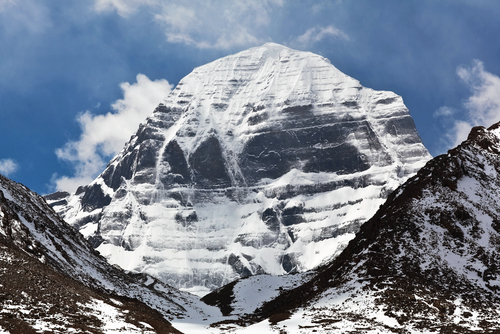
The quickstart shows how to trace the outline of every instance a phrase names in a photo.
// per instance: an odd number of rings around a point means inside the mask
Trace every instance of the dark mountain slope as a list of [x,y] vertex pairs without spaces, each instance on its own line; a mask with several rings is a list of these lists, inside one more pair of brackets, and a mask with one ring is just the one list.
[[294,289],[287,291],[261,307],[244,321],[254,322],[269,318],[272,327],[290,332],[302,332],[305,328],[331,332],[363,332],[369,329],[392,333],[427,332],[454,333],[499,333],[500,327],[500,122],[488,129],[477,127],[472,130],[467,141],[449,152],[432,160],[407,182],[391,194],[372,219],[365,223],[346,249],[329,265],[319,270],[312,280]]
[[42,263],[19,248],[15,241],[0,234],[0,329],[6,330],[10,333],[67,333],[71,331],[75,333],[106,333],[121,329],[128,333],[180,333],[157,311],[134,299],[114,295],[90,288]]
[[197,305],[202,305],[192,296],[178,291],[144,274],[129,274],[118,268],[109,265],[105,259],[97,253],[79,233],[61,219],[42,198],[25,187],[0,175],[0,326],[12,332],[27,333],[36,331],[63,332],[73,329],[79,332],[107,333],[121,328],[127,332],[142,332],[173,333],[177,332],[166,319],[177,319],[191,316],[200,317],[206,316]]

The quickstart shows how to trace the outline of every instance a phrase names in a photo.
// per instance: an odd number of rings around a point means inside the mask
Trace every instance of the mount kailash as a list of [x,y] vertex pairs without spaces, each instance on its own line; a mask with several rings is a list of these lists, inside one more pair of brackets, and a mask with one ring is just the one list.
[[400,96],[388,91],[377,91],[361,86],[358,81],[342,73],[321,56],[271,43],[220,59],[196,69],[182,80],[139,128],[136,133],[96,180],[72,193],[56,193],[45,197],[61,216],[90,240],[94,247],[111,262],[127,270],[147,273],[177,288],[206,291],[215,289],[238,278],[265,273],[276,275],[306,271],[326,263],[340,253],[366,220],[371,217],[392,191],[420,169],[430,157],[419,137],[412,119]]

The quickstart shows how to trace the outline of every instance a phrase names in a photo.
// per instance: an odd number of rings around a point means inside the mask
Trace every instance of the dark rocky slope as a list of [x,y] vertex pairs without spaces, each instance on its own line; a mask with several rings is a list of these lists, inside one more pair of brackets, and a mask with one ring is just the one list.
[[179,333],[170,325],[169,320],[194,316],[201,317],[205,316],[194,297],[180,292],[144,274],[131,275],[111,265],[91,247],[78,231],[65,223],[42,198],[25,187],[0,175],[0,327],[12,333],[32,333],[37,332],[66,333],[73,330],[77,332],[107,333],[120,329],[132,333]]
[[135,299],[120,296],[91,288],[61,273],[50,266],[39,261],[30,254],[18,247],[19,239],[13,240],[0,235],[0,331],[4,330],[11,334],[50,333],[108,333],[113,328],[122,329],[128,333],[179,333],[161,314]]

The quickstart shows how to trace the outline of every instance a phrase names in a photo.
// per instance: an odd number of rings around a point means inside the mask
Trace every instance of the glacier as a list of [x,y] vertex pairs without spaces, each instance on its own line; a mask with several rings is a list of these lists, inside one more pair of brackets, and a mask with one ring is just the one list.
[[96,179],[72,194],[59,192],[44,197],[64,219],[81,232],[108,261],[126,270],[147,273],[173,286],[202,295],[238,278],[264,273],[278,275],[308,271],[336,257],[346,246],[364,222],[371,218],[390,193],[418,171],[431,157],[422,143],[410,114],[401,97],[392,92],[375,90],[364,87],[356,80],[341,72],[321,55],[291,49],[272,42],[219,59],[196,69],[187,75],[154,111]]

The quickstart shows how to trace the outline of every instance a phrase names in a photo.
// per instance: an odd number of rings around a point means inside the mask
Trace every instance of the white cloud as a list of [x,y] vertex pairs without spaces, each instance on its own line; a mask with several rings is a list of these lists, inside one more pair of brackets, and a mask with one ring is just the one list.
[[159,1],[156,0],[95,0],[94,8],[98,12],[103,12],[116,10],[119,15],[124,17],[129,15],[133,12],[137,10],[139,7],[147,5],[153,5]]
[[489,126],[494,123],[500,121],[500,78],[497,76],[484,70],[484,66],[482,62],[474,59],[473,66],[469,68],[462,66],[457,69],[457,74],[470,88],[473,94],[468,99],[465,104],[468,111],[469,117],[472,123],[479,125]]
[[0,162],[0,174],[3,174],[4,176],[8,176],[16,172],[19,168],[19,166],[14,160],[10,159],[1,159]]
[[277,6],[281,6],[283,2],[262,0],[249,2],[245,1],[224,1],[220,2],[190,1],[182,2],[182,5],[170,3],[162,5],[162,10],[155,17],[156,21],[163,25],[168,42],[181,43],[201,48],[227,49],[235,46],[246,45],[254,45],[264,42],[262,38],[257,37],[259,28],[267,26],[270,22],[270,11]]
[[148,77],[142,74],[138,74],[136,84],[123,83],[120,85],[125,96],[111,105],[114,111],[103,115],[94,115],[87,110],[78,117],[82,133],[78,141],[70,141],[56,151],[58,158],[71,163],[75,169],[75,175],[70,177],[55,175],[52,181],[56,190],[74,191],[77,186],[90,183],[103,169],[111,156],[115,155],[123,148],[124,144],[137,129],[138,125],[150,115],[154,109],[168,94],[172,87],[166,80],[151,81]]
[[350,40],[347,34],[332,25],[324,27],[314,27],[309,29],[302,35],[297,38],[298,42],[303,45],[308,45],[313,44],[322,40],[328,37],[338,38],[346,40]]
[[176,43],[181,43],[189,45],[194,45],[201,47],[201,43],[194,40],[191,35],[192,32],[198,30],[202,25],[200,21],[196,18],[196,14],[194,10],[181,5],[171,4],[164,4],[160,13],[155,15],[156,21],[164,25],[165,25],[165,33],[169,42]]
[[235,45],[252,45],[261,44],[263,41],[258,38],[254,36],[243,27],[239,27],[229,33],[224,34],[218,38],[213,46],[214,48],[223,49],[227,49]]
[[455,110],[452,108],[445,106],[443,106],[439,108],[433,113],[433,117],[449,117],[455,114],[456,110]]
[[[147,7],[154,17],[154,21],[163,28],[168,42],[189,45],[201,49],[228,49],[240,46],[252,46],[271,41],[269,35],[270,27],[274,17],[279,16],[282,8],[286,6],[286,0],[220,0],[216,1],[190,0],[181,1],[177,0],[95,0],[94,8],[100,12],[116,11],[120,15],[125,17],[136,11],[141,7]],[[327,26],[317,26],[309,29],[302,35],[294,39],[291,43],[305,47],[328,38],[334,38],[349,40],[349,35],[332,25]],[[332,6],[331,1],[317,2],[310,7],[313,14]],[[338,0],[334,4],[339,4]]]
[[0,0],[0,12],[4,11],[8,6],[15,4],[14,0]]
[[451,147],[455,147],[467,139],[468,135],[469,134],[471,129],[474,125],[466,121],[459,120],[457,121],[456,121],[452,129],[452,131],[451,135],[447,135],[448,139],[448,142],[452,143]]
[[14,36],[22,33],[39,34],[45,32],[48,28],[52,26],[52,21],[50,17],[50,12],[48,7],[44,2],[33,0],[0,0],[0,13],[2,16],[0,19],[0,29],[3,29],[5,33],[10,34]]
[[[466,116],[464,120],[454,120],[450,131],[445,134],[445,140],[453,147],[459,144],[466,139],[472,127],[480,125],[487,127],[495,123],[500,121],[500,78],[492,73],[485,71],[483,62],[474,59],[472,67],[460,66],[457,69],[457,74],[463,82],[467,84],[471,91],[472,95],[465,101],[464,105],[466,112]],[[446,114],[446,107],[442,107],[437,111],[442,110],[441,115],[437,116],[451,116]]]
[[154,17],[154,21],[162,27],[169,42],[190,45],[202,49],[210,48],[215,49],[226,49],[237,46],[255,45],[271,40],[267,36],[267,28],[271,22],[271,17],[274,11],[284,5],[284,0],[256,0],[252,1],[236,0],[207,1],[199,0],[170,1],[152,0],[95,0],[94,8],[99,12],[115,11],[120,15],[126,17],[143,6],[148,6]]

